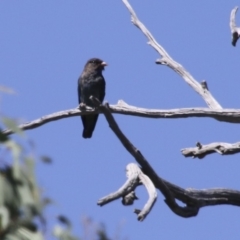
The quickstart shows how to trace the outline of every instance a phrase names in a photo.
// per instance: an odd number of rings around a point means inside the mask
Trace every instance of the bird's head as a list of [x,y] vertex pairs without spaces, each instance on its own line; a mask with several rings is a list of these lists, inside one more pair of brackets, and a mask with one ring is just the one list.
[[92,58],[88,60],[85,66],[86,71],[87,70],[91,70],[100,71],[104,70],[104,67],[107,66],[107,63],[100,59],[96,58]]

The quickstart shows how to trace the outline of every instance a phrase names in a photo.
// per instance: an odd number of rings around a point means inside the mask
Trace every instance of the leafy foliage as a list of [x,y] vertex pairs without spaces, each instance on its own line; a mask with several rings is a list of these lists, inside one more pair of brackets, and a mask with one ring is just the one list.
[[[32,155],[28,155],[17,141],[10,138],[4,134],[0,127],[0,153],[7,152],[10,159],[9,163],[6,164],[6,154],[3,160],[0,155],[0,240],[45,240],[44,235],[46,227],[46,221],[43,213],[46,205],[52,202],[51,199],[42,197],[39,185],[37,183],[35,172],[35,164],[36,160]],[[57,218],[61,225],[56,225],[53,231],[53,236],[60,240],[76,240],[85,239],[73,236],[71,222],[67,217],[61,215]],[[0,116],[0,125],[4,126],[9,129],[11,129],[21,137],[25,136],[24,132],[18,128],[17,122],[13,119]],[[108,238],[104,227],[99,227],[92,232],[93,238],[97,240],[111,240]],[[38,157],[42,162],[48,164],[52,163],[52,159],[45,155]],[[33,147],[33,143],[29,141],[30,146]],[[36,224],[37,220],[41,224]],[[84,236],[89,240],[89,236]],[[2,89],[0,85],[0,92]],[[89,223],[90,226],[93,223]]]
[[2,166],[0,169],[0,239],[7,240],[13,240],[17,239],[22,240],[43,240],[42,233],[38,230],[38,226],[34,222],[35,218],[39,218],[44,227],[45,220],[42,214],[42,211],[44,207],[44,202],[40,197],[39,189],[36,183],[34,159],[23,155],[22,153],[22,149],[14,140],[7,140],[2,144],[1,148],[6,148],[11,153],[13,161],[12,165]]

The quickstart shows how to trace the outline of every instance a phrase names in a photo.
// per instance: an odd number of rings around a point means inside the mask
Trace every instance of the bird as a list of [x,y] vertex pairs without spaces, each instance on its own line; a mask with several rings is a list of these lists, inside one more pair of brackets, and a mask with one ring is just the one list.
[[[89,99],[91,95],[92,96],[96,98],[102,103],[105,95],[105,87],[106,85],[105,80],[102,74],[102,72],[107,64],[106,62],[98,58],[92,58],[87,61],[87,62],[84,67],[83,71],[78,79],[78,98],[79,104],[88,105],[86,106],[94,107],[94,106],[93,102]],[[82,137],[85,138],[91,138],[98,118],[98,114],[93,114],[95,115],[87,115],[81,116],[83,126],[83,130]]]

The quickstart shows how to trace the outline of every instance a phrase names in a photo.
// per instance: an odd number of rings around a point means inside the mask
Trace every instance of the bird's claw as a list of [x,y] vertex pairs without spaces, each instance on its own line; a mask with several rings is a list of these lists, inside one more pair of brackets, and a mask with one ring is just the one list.
[[82,103],[80,103],[78,107],[80,110],[85,110],[86,108],[86,104]]

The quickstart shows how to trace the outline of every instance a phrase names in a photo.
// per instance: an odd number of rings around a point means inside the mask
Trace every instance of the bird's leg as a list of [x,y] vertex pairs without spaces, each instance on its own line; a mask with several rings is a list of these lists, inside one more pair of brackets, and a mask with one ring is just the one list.
[[93,102],[95,106],[94,109],[100,108],[98,107],[102,104],[101,103],[98,98],[94,97],[95,96],[90,96],[90,98],[89,99]]

